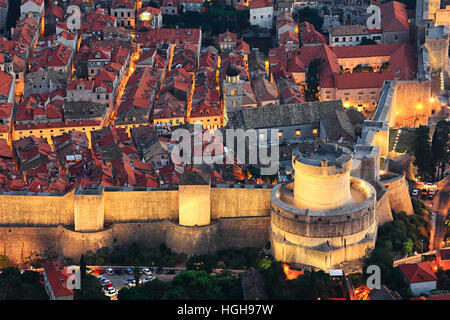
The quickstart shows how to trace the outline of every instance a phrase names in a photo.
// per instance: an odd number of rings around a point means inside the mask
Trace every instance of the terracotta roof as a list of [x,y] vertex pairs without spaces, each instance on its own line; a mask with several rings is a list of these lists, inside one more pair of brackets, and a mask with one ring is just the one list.
[[417,283],[431,281],[436,281],[437,278],[432,269],[430,265],[426,262],[420,262],[422,263],[406,264],[399,265],[399,268],[409,283]]
[[13,79],[14,78],[10,75],[2,71],[0,71],[0,95],[5,97],[7,98],[9,94],[11,87]]
[[392,71],[386,72],[360,72],[337,74],[334,75],[334,87],[338,89],[342,89],[377,88],[381,88],[385,80],[394,80],[394,75]]
[[380,5],[381,17],[381,25],[383,32],[404,31],[409,31],[409,26],[407,13],[405,4],[395,1],[384,3]]
[[366,26],[361,25],[357,24],[358,25],[343,25],[337,26],[337,27],[330,30],[330,33],[332,37],[339,36],[362,35],[367,35],[369,34],[368,29]]
[[254,1],[250,1],[249,6],[250,9],[255,9],[267,7],[272,7],[273,5],[272,1],[268,0],[252,0]]
[[62,267],[61,262],[56,262],[44,264],[44,270],[46,274],[54,295],[57,297],[73,295],[73,291],[67,287],[66,281],[67,283],[68,276]]
[[327,43],[327,39],[324,35],[317,31],[313,25],[306,21],[299,25],[299,34],[300,38],[304,44],[317,44],[321,43],[325,44]]

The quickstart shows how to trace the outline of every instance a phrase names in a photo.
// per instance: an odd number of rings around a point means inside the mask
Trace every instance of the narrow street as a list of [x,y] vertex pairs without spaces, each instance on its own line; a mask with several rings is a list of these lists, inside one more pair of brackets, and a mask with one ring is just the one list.
[[[445,244],[443,243],[447,228],[445,224],[446,219],[448,214],[450,202],[450,175],[448,177],[436,183],[438,190],[433,200],[424,200],[425,204],[436,214],[435,219],[434,230],[432,230],[431,235],[434,236],[430,243],[430,251],[441,248]],[[421,190],[425,184],[422,182],[418,182],[412,187]]]

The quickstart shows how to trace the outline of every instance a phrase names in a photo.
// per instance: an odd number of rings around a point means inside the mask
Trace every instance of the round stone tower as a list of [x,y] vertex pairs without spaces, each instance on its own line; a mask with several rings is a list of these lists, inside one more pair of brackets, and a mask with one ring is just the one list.
[[273,190],[271,196],[271,238],[274,257],[278,260],[312,266],[327,270],[345,262],[360,258],[366,254],[366,250],[374,246],[377,228],[375,209],[376,205],[376,191],[368,182],[350,176],[352,165],[352,155],[348,149],[332,144],[323,144],[316,152],[309,154],[300,154],[293,158],[293,167],[295,171],[294,182],[276,186]]

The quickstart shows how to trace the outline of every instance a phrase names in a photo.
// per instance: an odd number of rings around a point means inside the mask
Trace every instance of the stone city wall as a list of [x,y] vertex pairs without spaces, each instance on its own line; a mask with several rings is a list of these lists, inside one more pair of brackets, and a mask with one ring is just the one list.
[[414,213],[410,196],[409,195],[409,190],[408,183],[405,178],[405,175],[400,175],[396,177],[388,180],[380,181],[386,189],[386,192],[388,196],[391,209],[397,212],[403,211],[409,215]]

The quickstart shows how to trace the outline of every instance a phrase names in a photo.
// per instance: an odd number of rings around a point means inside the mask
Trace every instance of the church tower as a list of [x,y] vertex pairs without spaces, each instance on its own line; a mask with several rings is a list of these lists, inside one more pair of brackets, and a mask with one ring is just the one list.
[[233,112],[240,109],[242,106],[242,82],[240,79],[240,71],[238,67],[234,63],[230,63],[226,71],[226,78],[223,82],[224,111],[225,123],[226,123],[228,118],[227,113]]

